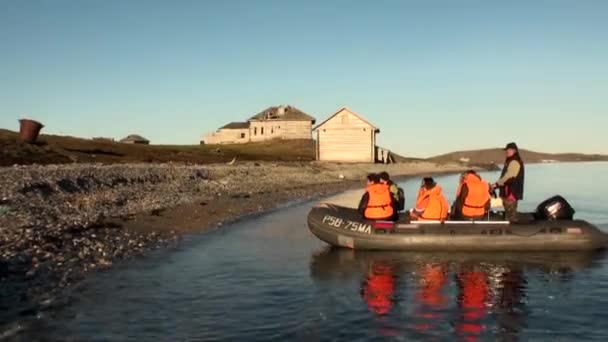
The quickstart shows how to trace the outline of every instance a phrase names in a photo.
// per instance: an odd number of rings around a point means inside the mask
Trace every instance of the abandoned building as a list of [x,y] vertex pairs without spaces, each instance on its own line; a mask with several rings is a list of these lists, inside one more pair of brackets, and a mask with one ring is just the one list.
[[135,134],[132,134],[120,140],[121,143],[136,144],[143,144],[147,145],[151,142],[149,140],[139,135]]
[[231,122],[219,128],[216,132],[204,136],[201,140],[201,144],[233,144],[264,141],[274,139],[312,139],[312,126],[315,122],[315,118],[292,106],[274,106],[266,109],[259,113],[252,116],[245,122]]

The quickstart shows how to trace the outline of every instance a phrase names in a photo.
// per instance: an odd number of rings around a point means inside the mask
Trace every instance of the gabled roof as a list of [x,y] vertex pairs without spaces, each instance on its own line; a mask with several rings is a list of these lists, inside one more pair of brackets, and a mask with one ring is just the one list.
[[[316,120],[315,118],[307,114],[295,107],[291,106],[273,106],[267,108],[259,113],[249,118],[249,121],[254,120],[264,121],[269,119],[268,116],[275,116],[269,120],[304,121],[309,121],[314,124]],[[281,115],[281,109],[284,112]]]
[[315,127],[314,126],[313,131],[318,129],[334,117],[340,113],[345,110],[348,111],[354,115],[358,118],[363,121],[369,125],[374,129],[376,133],[380,133],[380,129],[375,126],[358,114],[346,107],[342,107],[337,111],[321,123]]
[[222,129],[245,129],[249,128],[250,124],[247,122],[231,122],[219,128]]
[[120,140],[123,141],[134,141],[145,142],[149,142],[149,140],[139,135],[135,134],[132,134]]

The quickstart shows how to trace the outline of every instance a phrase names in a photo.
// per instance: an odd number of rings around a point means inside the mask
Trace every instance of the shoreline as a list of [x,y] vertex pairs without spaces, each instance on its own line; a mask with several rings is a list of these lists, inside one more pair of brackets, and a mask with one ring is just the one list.
[[0,216],[0,270],[6,310],[0,317],[0,327],[18,315],[51,305],[57,293],[78,283],[91,271],[110,268],[116,262],[160,248],[176,244],[182,235],[203,233],[221,226],[281,208],[284,203],[300,203],[363,187],[365,174],[386,170],[397,180],[423,175],[436,175],[458,172],[464,169],[461,165],[445,165],[423,162],[383,165],[249,162],[232,165],[219,164],[200,166],[161,164],[100,165],[94,164],[0,167],[0,199],[3,210]]
[[[286,203],[290,206],[337,195],[346,191],[359,190],[364,191],[364,179],[360,180],[345,180],[319,184],[313,184],[271,191],[248,194],[236,193],[219,196],[211,203],[205,201],[194,203],[189,203],[170,208],[166,208],[152,213],[144,212],[129,217],[105,220],[104,224],[115,226],[119,225],[124,229],[142,232],[152,232],[159,233],[174,232],[178,235],[187,234],[199,234],[258,215],[262,215],[274,210],[283,208]],[[430,174],[436,177],[453,174],[463,170],[456,170],[424,172],[395,176],[394,181],[405,181],[423,175]]]

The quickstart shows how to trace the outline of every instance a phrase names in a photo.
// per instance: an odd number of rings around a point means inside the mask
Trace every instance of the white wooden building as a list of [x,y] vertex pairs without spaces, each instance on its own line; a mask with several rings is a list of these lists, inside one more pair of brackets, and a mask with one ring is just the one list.
[[263,141],[275,139],[312,139],[312,126],[315,122],[315,118],[292,106],[274,106],[266,109],[248,119],[247,122],[236,122],[230,123],[222,127],[212,134],[206,135],[202,138],[201,143],[208,144],[232,144]]
[[376,135],[381,131],[369,122],[347,108],[343,107],[320,124],[313,129],[317,134],[317,160],[322,161],[345,162],[361,162],[374,163],[376,160]]

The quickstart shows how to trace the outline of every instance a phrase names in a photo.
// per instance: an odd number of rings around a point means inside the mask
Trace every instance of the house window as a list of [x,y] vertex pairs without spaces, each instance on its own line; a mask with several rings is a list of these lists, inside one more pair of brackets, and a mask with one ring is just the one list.
[[244,139],[245,137],[245,133],[241,133],[240,136],[241,139]]
[[254,127],[254,135],[257,135],[257,127]]
[[274,127],[275,126],[271,127],[271,134],[274,134]]
[[341,123],[344,124],[348,124],[349,118],[348,119],[348,114],[343,114],[341,117]]
[[264,127],[261,127],[261,133],[259,134],[263,135],[264,133]]

